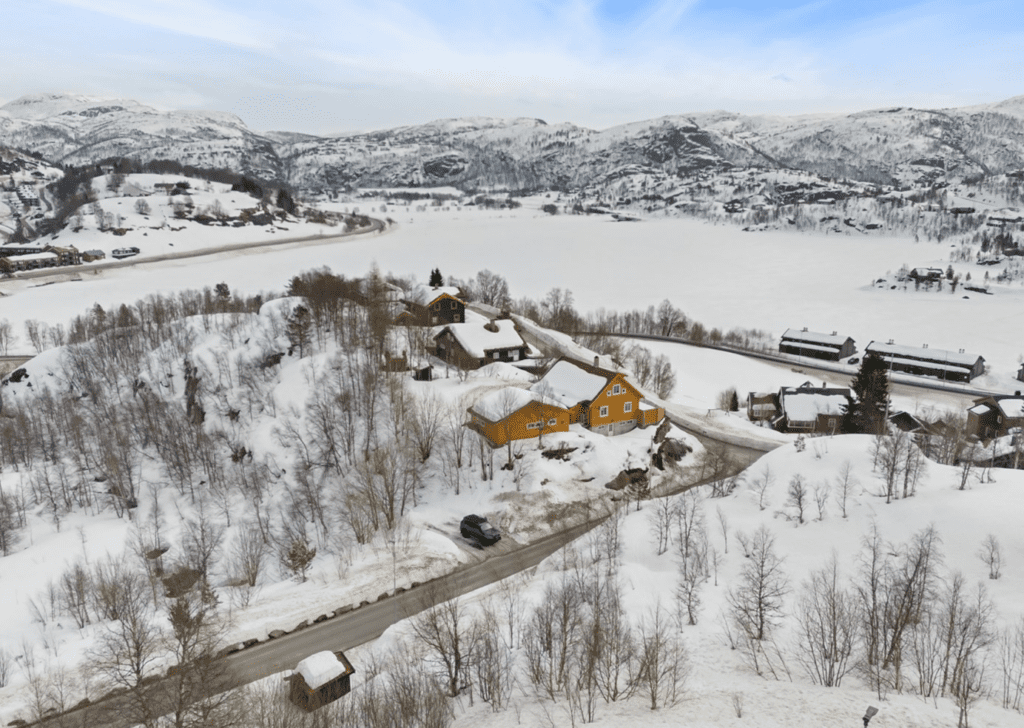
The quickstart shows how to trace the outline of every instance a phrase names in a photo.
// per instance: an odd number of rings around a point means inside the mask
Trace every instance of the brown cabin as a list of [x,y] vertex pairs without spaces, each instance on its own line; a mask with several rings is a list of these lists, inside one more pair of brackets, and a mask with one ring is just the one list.
[[293,675],[287,678],[291,683],[289,699],[307,712],[311,712],[349,693],[351,688],[350,677],[356,670],[341,651],[323,651],[314,654],[299,662]]
[[465,322],[465,303],[459,298],[460,292],[458,288],[450,287],[430,287],[421,285],[412,289],[403,301],[406,309],[397,316],[395,324],[406,325],[431,326]]

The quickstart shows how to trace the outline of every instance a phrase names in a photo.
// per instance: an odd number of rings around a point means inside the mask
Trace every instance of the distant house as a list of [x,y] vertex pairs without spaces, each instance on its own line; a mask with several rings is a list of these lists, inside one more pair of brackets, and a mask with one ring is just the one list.
[[774,421],[779,415],[778,396],[776,393],[749,392],[747,400],[747,412],[748,418],[751,422]]
[[483,436],[492,447],[502,447],[510,441],[534,438],[548,432],[567,432],[570,422],[569,412],[549,399],[533,391],[514,387],[506,387],[484,396],[468,409],[470,417],[469,427]]
[[314,654],[299,662],[294,673],[288,679],[291,683],[289,700],[308,712],[311,712],[345,695],[350,692],[350,677],[355,671],[352,665],[341,651],[323,651]]
[[973,406],[968,409],[966,431],[967,435],[986,440],[1006,436],[1011,429],[1024,427],[1024,398],[1019,390],[1012,395],[993,395],[976,399]]
[[509,319],[498,319],[487,323],[477,322],[449,324],[434,337],[437,357],[465,369],[474,369],[494,361],[515,362],[526,358],[528,347],[520,335],[514,322]]
[[1016,378],[1019,381],[1024,381],[1024,364],[1022,364],[1019,368],[1017,373]]
[[569,412],[570,423],[578,423],[595,432],[608,435],[620,434],[638,426],[645,427],[660,422],[665,416],[664,409],[644,400],[641,392],[628,382],[624,374],[578,361],[561,358],[552,365],[540,380],[531,386],[531,390],[552,399]]
[[465,303],[460,299],[461,291],[454,287],[432,287],[420,285],[411,290],[402,301],[407,308],[397,316],[395,323],[410,325],[431,326],[465,322]]
[[941,280],[945,277],[945,273],[941,269],[935,268],[913,268],[909,274],[909,279],[917,281],[926,281],[933,282]]
[[853,355],[856,351],[855,343],[853,339],[847,336],[840,336],[834,331],[830,334],[812,332],[804,328],[800,330],[789,329],[783,334],[779,347],[780,352],[802,356],[836,361]]
[[865,353],[876,353],[884,360],[890,370],[919,375],[936,377],[948,381],[968,381],[984,373],[984,357],[966,353],[962,350],[955,352],[938,349],[930,349],[926,346],[919,348],[871,341],[865,349]]
[[58,255],[53,252],[40,252],[2,258],[8,262],[12,271],[25,271],[58,266],[60,264]]
[[782,387],[777,396],[779,412],[773,424],[779,431],[825,434],[838,434],[842,432],[843,420],[851,402],[851,391],[847,388],[814,387],[809,382],[797,387]]
[[91,262],[104,259],[106,256],[104,251],[96,249],[92,250],[82,252],[82,260],[85,262]]

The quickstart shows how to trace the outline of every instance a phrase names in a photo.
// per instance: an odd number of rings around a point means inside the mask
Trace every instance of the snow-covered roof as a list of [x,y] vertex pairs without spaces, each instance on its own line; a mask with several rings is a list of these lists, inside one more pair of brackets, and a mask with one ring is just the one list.
[[497,327],[497,331],[489,331],[484,323],[461,323],[445,325],[444,329],[450,331],[465,351],[471,356],[479,358],[485,357],[487,351],[498,349],[510,349],[524,346],[524,342],[516,330],[514,322],[508,319],[493,321]]
[[969,408],[968,412],[980,415],[992,410],[990,406],[986,404],[979,404]]
[[973,367],[980,357],[974,354],[953,352],[947,350],[915,347],[875,342],[870,342],[865,351],[875,352],[886,357],[909,357],[913,359],[926,359],[930,361],[944,362],[962,366]]
[[472,407],[473,411],[492,422],[497,422],[533,401],[537,401],[558,406],[555,402],[533,391],[516,387],[507,387],[502,389],[491,392],[478,400]]
[[332,680],[347,673],[347,666],[330,651],[322,651],[309,656],[298,663],[296,670],[303,678],[308,686],[315,690]]
[[784,341],[781,343],[791,346],[796,346],[803,350],[828,352],[831,353],[836,353],[836,348],[831,346],[811,344],[801,341]]
[[421,284],[412,289],[407,296],[406,300],[423,306],[427,306],[439,297],[445,294],[458,299],[459,295],[459,289],[455,287],[432,287]]
[[783,409],[789,421],[802,422],[814,421],[819,414],[834,415],[844,415],[849,402],[846,396],[838,394],[796,393],[783,393]]
[[998,400],[998,404],[1004,415],[1009,418],[1020,418],[1024,417],[1024,398],[1012,397]]
[[789,339],[819,344],[841,346],[844,344],[849,337],[803,330],[787,329],[783,336],[783,340]]
[[31,253],[17,256],[14,260],[16,261],[37,260],[57,259],[57,254],[52,252],[42,252],[40,253]]
[[562,406],[567,408],[572,407],[584,400],[593,400],[607,384],[607,378],[587,371],[567,360],[560,360],[553,365],[546,374],[531,387],[533,391],[542,393],[552,398]]

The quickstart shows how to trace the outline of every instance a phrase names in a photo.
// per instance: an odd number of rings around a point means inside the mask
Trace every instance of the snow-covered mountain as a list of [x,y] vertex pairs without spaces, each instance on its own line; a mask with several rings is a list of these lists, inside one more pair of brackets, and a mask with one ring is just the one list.
[[237,116],[223,112],[159,111],[133,101],[101,99],[80,95],[41,94],[22,97],[0,107],[0,144],[39,153],[52,162],[79,165],[119,156],[143,160],[172,159],[191,165],[212,168],[222,167],[253,173],[265,179],[279,179],[280,167],[273,140],[249,130]]
[[665,196],[679,183],[744,169],[779,170],[878,184],[923,185],[1024,169],[1024,96],[981,106],[938,110],[891,108],[846,114],[779,117],[710,112],[641,121],[597,131],[570,124],[550,125],[539,119],[461,118],[374,132],[323,137],[287,132],[255,133],[232,114],[194,111],[159,111],[133,101],[98,99],[84,96],[49,94],[23,97],[0,107],[0,144],[37,152],[53,162],[80,164],[120,155],[144,160],[167,158],[202,167],[226,167],[311,191],[363,187],[455,186],[464,189],[546,189],[603,191],[622,178],[643,176],[647,194]]

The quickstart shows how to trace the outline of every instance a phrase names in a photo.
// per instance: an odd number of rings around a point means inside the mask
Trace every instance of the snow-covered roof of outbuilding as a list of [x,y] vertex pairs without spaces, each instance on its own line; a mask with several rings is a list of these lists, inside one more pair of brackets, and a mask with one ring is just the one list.
[[432,287],[421,284],[412,289],[406,298],[409,301],[424,306],[428,305],[441,296],[446,294],[457,299],[459,298],[459,289],[455,287]]
[[587,371],[567,360],[560,360],[555,363],[542,378],[531,387],[533,391],[541,393],[554,399],[562,406],[567,408],[572,407],[584,400],[593,400],[607,384],[607,378]]
[[550,399],[530,390],[516,387],[507,387],[491,392],[478,400],[472,407],[473,411],[492,422],[499,422],[505,417],[534,401],[557,406],[559,405]]
[[322,651],[309,656],[299,662],[295,671],[300,674],[310,688],[315,690],[334,679],[348,672],[348,667],[330,651]]
[[445,330],[450,331],[465,351],[471,356],[479,358],[485,357],[487,351],[498,349],[510,349],[524,346],[523,340],[516,330],[514,322],[508,319],[493,321],[497,327],[497,331],[488,330],[485,323],[458,323],[445,326],[441,333]]
[[849,403],[848,397],[838,394],[799,393],[783,393],[783,410],[789,420],[799,422],[808,422],[816,419],[819,414],[834,415],[841,415],[845,413]]

